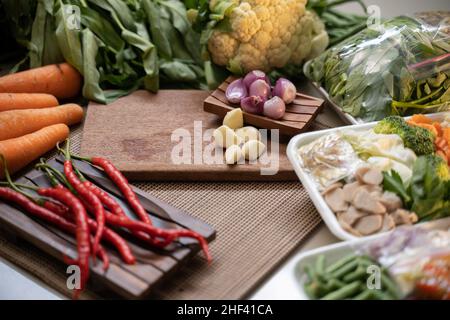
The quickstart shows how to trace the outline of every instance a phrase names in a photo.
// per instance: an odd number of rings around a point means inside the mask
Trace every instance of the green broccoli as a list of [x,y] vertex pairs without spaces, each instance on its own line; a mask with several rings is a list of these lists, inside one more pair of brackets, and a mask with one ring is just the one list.
[[435,150],[434,141],[434,136],[432,132],[426,129],[421,127],[409,126],[407,122],[402,117],[396,116],[390,116],[378,122],[373,131],[378,134],[396,134],[400,136],[404,143],[405,147],[412,149],[418,156],[423,155],[433,154]]
[[444,159],[439,156],[433,155],[426,155],[427,163],[428,161],[429,165],[440,179],[444,182],[450,180],[450,171],[447,163]]

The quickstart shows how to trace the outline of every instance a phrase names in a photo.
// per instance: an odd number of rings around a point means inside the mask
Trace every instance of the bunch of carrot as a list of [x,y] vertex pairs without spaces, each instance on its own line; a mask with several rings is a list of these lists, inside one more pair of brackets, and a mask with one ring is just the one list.
[[[57,143],[63,141],[68,137],[69,131],[68,126],[81,122],[83,115],[83,109],[75,104],[69,104],[59,105],[58,99],[67,99],[75,97],[80,92],[82,80],[81,75],[68,63],[50,65],[0,77],[0,152],[7,160],[9,172],[13,173],[21,169],[40,156],[55,147]],[[3,177],[3,170],[0,170],[0,178]]]
[[430,130],[434,135],[435,139],[434,142],[436,149],[436,154],[445,159],[450,167],[450,128],[443,128],[439,122],[433,120],[425,115],[421,114],[415,114],[407,121],[410,125],[417,126]]

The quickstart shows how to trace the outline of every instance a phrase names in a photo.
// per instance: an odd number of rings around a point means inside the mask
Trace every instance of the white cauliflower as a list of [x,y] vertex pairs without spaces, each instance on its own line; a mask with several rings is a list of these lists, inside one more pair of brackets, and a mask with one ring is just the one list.
[[328,45],[328,36],[325,30],[325,26],[314,12],[305,9],[307,0],[250,0],[242,1],[218,0],[210,2],[210,9],[212,13],[221,12],[220,17],[227,27],[215,27],[210,36],[207,43],[209,53],[212,60],[215,64],[226,67],[234,73],[244,73],[257,69],[269,71],[275,68],[281,68],[290,63],[299,65],[323,52]]

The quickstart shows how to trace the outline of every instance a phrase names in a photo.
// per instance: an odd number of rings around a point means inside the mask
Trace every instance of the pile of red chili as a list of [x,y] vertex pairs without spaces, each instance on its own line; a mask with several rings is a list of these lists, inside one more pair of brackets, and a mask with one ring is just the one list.
[[[52,188],[36,188],[37,196],[32,196],[25,192],[17,185],[13,183],[8,173],[5,172],[8,187],[0,187],[0,199],[17,205],[31,215],[44,220],[64,231],[75,235],[77,246],[78,257],[74,260],[66,258],[67,263],[79,265],[81,273],[81,288],[76,291],[76,296],[84,288],[89,277],[89,266],[91,258],[99,257],[102,262],[105,272],[109,266],[109,258],[101,243],[106,242],[117,250],[124,262],[128,264],[134,264],[136,260],[127,243],[115,230],[127,230],[137,238],[154,247],[162,248],[182,237],[194,238],[198,241],[208,261],[211,261],[207,241],[200,235],[194,231],[183,229],[162,229],[154,226],[147,212],[125,177],[112,163],[105,159],[96,157],[89,159],[71,155],[69,151],[69,141],[65,153],[64,174],[42,162],[36,167],[45,171],[52,184]],[[130,207],[140,220],[134,220],[127,216],[123,208],[106,192],[91,182],[85,179],[81,173],[73,167],[71,157],[89,162],[93,166],[101,168],[121,192]]]

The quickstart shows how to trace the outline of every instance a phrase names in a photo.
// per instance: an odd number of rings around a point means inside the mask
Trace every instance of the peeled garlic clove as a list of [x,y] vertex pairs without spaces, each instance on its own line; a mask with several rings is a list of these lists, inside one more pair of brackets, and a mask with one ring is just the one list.
[[266,148],[266,147],[261,141],[255,140],[249,140],[243,145],[242,150],[246,160],[253,161],[257,159],[262,155]]
[[242,128],[244,124],[243,115],[241,108],[237,108],[233,110],[228,112],[225,116],[223,121],[223,125],[227,126],[232,129],[235,129]]
[[237,163],[242,157],[243,156],[241,148],[237,145],[232,145],[226,149],[225,156],[225,163],[231,165]]
[[259,130],[254,127],[250,126],[246,126],[238,129],[235,131],[237,136],[241,138],[243,142],[246,142],[250,140],[256,140],[260,141],[261,139],[261,135],[259,131]]
[[238,144],[242,141],[241,140],[235,133],[232,129],[227,126],[224,125],[214,130],[213,135],[215,144],[219,147],[226,148],[230,147],[231,145]]

